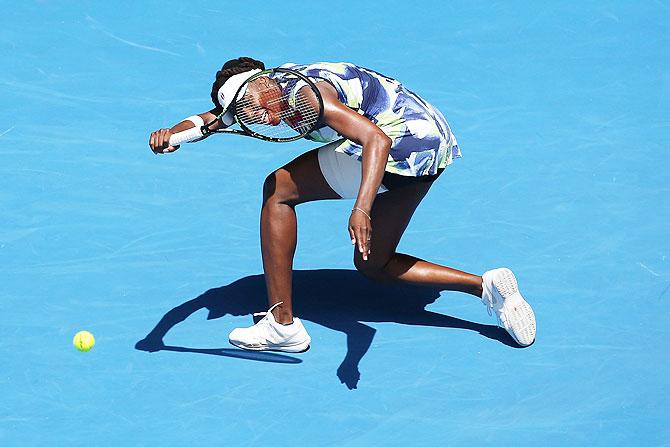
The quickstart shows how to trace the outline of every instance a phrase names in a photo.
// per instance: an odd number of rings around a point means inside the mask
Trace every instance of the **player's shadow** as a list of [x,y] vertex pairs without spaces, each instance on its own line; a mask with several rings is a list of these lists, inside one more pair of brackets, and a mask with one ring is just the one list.
[[[293,294],[294,314],[300,318],[346,334],[347,338],[347,353],[337,371],[338,378],[350,389],[356,388],[360,377],[358,366],[371,344],[376,330],[362,322],[393,322],[401,324],[451,328],[473,331],[512,347],[518,347],[511,337],[498,326],[475,323],[426,310],[425,307],[439,297],[439,289],[391,284],[382,284],[370,281],[354,270],[308,270],[293,272]],[[192,314],[204,308],[209,310],[208,319],[216,319],[228,314],[239,316],[265,310],[267,306],[265,281],[262,274],[245,277],[225,286],[208,290],[201,295],[178,306],[166,313],[150,333],[136,344],[137,349],[151,352],[162,350],[203,353],[272,362],[299,363],[300,359],[290,356],[265,352],[252,352],[235,349],[196,349],[163,345],[162,339],[169,330]]]

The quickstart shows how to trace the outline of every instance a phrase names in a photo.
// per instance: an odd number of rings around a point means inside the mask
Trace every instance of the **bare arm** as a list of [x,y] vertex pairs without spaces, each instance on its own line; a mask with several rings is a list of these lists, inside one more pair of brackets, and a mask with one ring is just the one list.
[[[164,153],[170,153],[176,151],[180,146],[170,146],[169,141],[171,136],[175,133],[183,131],[194,127],[194,123],[189,120],[184,120],[169,128],[165,128],[154,131],[150,136],[149,145],[152,151],[157,154]],[[197,114],[200,116],[206,124],[216,119],[221,110],[215,108],[207,112]],[[210,126],[210,129],[215,130],[222,126],[220,119]]]
[[371,224],[368,217],[378,190],[381,184],[392,142],[390,138],[377,126],[368,119],[352,110],[340,102],[334,88],[326,82],[320,82],[316,85],[322,95],[324,102],[324,119],[326,124],[335,130],[341,135],[363,146],[362,155],[362,178],[356,202],[354,208],[362,209],[365,213],[353,212],[350,221],[350,234],[353,243],[358,242],[359,250],[366,261],[369,250],[369,241],[371,234]]

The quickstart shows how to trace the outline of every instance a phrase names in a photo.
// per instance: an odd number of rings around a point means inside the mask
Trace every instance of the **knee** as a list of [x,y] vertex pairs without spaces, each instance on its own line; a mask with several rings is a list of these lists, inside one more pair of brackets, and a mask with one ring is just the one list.
[[265,179],[262,190],[263,194],[263,203],[267,202],[269,199],[275,195],[276,187],[277,186],[276,171],[268,175]]
[[371,256],[369,256],[367,261],[363,260],[359,253],[357,251],[354,257],[354,264],[357,270],[368,279],[380,282],[386,282],[390,281],[390,277],[386,272],[387,261],[379,262],[381,261],[375,259]]
[[290,181],[290,175],[285,171],[281,169],[278,169],[267,176],[263,184],[263,202],[264,206],[268,201],[274,201],[280,203],[285,203],[290,204],[295,195],[295,192]]

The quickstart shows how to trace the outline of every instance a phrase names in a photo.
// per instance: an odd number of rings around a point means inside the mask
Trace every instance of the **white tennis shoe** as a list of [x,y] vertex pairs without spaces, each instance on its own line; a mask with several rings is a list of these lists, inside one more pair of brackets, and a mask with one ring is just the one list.
[[494,310],[498,321],[499,325],[505,329],[520,346],[528,346],[534,342],[536,335],[536,322],[534,313],[531,307],[524,299],[520,293],[516,279],[512,271],[506,268],[499,268],[483,273],[483,289],[482,300],[490,316]]
[[246,328],[237,328],[232,331],[229,336],[229,342],[235,346],[243,349],[250,350],[264,351],[267,350],[297,353],[306,351],[309,347],[311,339],[301,321],[294,316],[293,323],[289,325],[283,325],[275,321],[272,310],[283,302],[279,302],[271,307],[267,312],[255,313],[254,316],[263,316],[263,318],[254,325]]

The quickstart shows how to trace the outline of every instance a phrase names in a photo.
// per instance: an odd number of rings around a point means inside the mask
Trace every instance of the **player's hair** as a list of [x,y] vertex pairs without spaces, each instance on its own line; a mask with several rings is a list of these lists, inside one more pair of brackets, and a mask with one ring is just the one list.
[[212,86],[211,97],[216,109],[221,108],[217,96],[220,88],[228,79],[234,75],[255,69],[265,70],[265,64],[261,61],[248,57],[238,57],[240,58],[230,60],[224,63],[221,69],[216,74],[216,78]]

